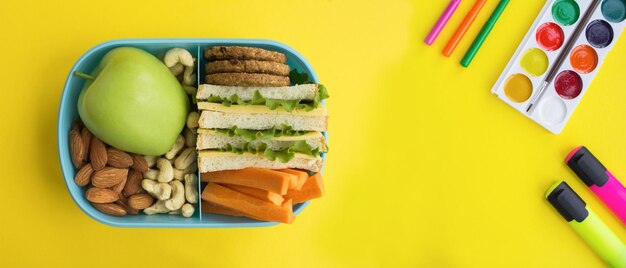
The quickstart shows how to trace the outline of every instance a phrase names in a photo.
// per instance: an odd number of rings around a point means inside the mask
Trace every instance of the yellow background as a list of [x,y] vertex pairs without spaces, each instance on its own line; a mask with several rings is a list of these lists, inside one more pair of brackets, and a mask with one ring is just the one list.
[[[543,198],[544,191],[557,179],[565,179],[624,241],[626,230],[562,162],[568,151],[579,144],[586,144],[617,177],[626,180],[626,88],[624,78],[626,67],[626,40],[620,39],[562,134],[554,136],[490,94],[490,89],[545,2],[541,1],[512,1],[469,69],[464,69],[457,63],[497,3],[489,0],[470,31],[450,59],[441,56],[441,50],[474,1],[465,0],[432,48],[421,42],[449,1],[196,1],[57,1],[53,2],[5,0],[0,3],[0,42],[1,120],[0,267],[75,267],[85,263],[91,267],[218,267],[241,266],[280,267],[600,267],[604,265]],[[59,101],[67,73],[79,56],[91,47],[112,38],[189,37],[262,38],[285,42],[306,56],[332,95],[327,105],[330,115],[330,152],[324,178],[328,196],[313,202],[292,225],[252,229],[123,229],[106,226],[89,218],[73,203],[64,184],[57,157],[55,128]]]

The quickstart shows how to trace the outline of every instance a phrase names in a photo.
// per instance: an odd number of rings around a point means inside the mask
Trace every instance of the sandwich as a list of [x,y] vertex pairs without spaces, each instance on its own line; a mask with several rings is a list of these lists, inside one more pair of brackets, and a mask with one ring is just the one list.
[[299,169],[315,172],[320,172],[323,162],[321,155],[328,150],[323,132],[327,130],[327,112],[321,102],[328,97],[327,89],[322,85],[308,81],[308,75],[289,68],[285,54],[258,48],[218,46],[205,49],[204,55],[208,62],[205,67],[206,72],[205,83],[199,86],[196,96],[198,108],[200,112],[197,142],[198,156],[198,166],[201,173],[249,168],[286,169]]

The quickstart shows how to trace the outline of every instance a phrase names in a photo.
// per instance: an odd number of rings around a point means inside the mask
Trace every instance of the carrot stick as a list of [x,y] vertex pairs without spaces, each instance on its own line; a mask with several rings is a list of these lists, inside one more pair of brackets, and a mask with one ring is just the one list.
[[[287,209],[292,211],[293,207],[293,203],[292,199],[286,199],[281,206],[282,208]],[[295,215],[292,213],[290,213],[290,215],[288,219],[289,222],[293,222],[295,219]]]
[[291,209],[293,205],[293,200],[291,199],[285,199],[285,200],[281,205],[281,207],[285,208],[289,208]]
[[290,190],[301,190],[302,187],[306,181],[309,176],[307,172],[302,171],[294,169],[282,169],[277,171],[292,174],[298,176],[296,181],[292,179],[290,182],[289,189]]
[[292,223],[294,218],[292,208],[286,208],[272,204],[274,203],[267,202],[230,189],[210,181],[209,183],[202,193],[202,199],[212,203],[226,208],[244,213],[245,215],[258,220],[271,221],[286,223]]
[[286,199],[292,199],[294,204],[302,203],[315,198],[318,198],[324,195],[324,188],[322,178],[320,173],[316,173],[307,179],[306,183],[303,186],[301,190],[291,190],[283,197]]
[[246,216],[242,213],[237,211],[222,207],[206,201],[202,201],[202,211],[208,213],[220,214],[234,216]]
[[286,194],[290,182],[296,175],[280,172],[268,169],[258,168],[245,168],[247,169],[233,170],[228,170],[212,172],[202,173],[201,178],[203,182],[210,182],[246,186],[265,190],[283,195]]
[[241,193],[260,199],[264,201],[267,201],[279,206],[283,203],[284,199],[282,196],[276,193],[261,189],[244,186],[237,185],[223,184],[223,186]]

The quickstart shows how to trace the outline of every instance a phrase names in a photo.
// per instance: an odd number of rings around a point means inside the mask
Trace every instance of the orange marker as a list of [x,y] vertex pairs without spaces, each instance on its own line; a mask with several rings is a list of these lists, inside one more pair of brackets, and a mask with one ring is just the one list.
[[457,29],[456,31],[449,41],[445,47],[443,51],[443,56],[449,57],[452,53],[469,28],[476,18],[479,12],[486,2],[488,0],[477,0],[476,2]]

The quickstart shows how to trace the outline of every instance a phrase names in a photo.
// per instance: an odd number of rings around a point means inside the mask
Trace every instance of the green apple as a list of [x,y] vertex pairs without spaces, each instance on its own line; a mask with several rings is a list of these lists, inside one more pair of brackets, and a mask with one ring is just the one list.
[[165,65],[153,55],[140,49],[129,47],[119,47],[108,52],[90,75],[78,73],[76,75],[87,79],[78,100],[78,109],[80,117],[88,129],[96,136],[109,145],[125,151],[145,155],[161,155],[167,152],[172,146],[185,125],[189,109],[189,101],[181,85]]

